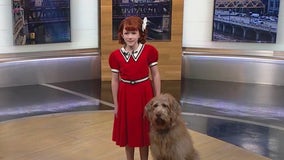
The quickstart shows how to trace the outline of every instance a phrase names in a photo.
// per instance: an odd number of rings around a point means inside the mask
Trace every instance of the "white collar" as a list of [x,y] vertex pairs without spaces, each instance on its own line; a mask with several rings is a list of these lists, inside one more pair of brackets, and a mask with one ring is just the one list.
[[140,43],[139,43],[137,48],[132,52],[132,55],[130,52],[126,51],[124,47],[120,48],[122,49],[120,50],[126,61],[128,62],[131,56],[132,56],[135,61],[137,61],[140,55],[144,45]]

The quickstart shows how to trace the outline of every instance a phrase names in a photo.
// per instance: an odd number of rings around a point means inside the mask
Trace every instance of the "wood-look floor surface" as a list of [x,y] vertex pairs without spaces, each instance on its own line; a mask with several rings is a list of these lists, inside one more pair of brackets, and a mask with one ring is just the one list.
[[[0,160],[125,160],[124,148],[121,148],[115,145],[111,140],[111,136],[113,117],[112,111],[86,111],[82,112],[73,112],[29,117],[1,122],[0,125]],[[267,160],[267,158],[260,156],[238,147],[197,132],[189,130],[190,134],[191,134],[196,148],[199,152],[202,160]],[[135,156],[135,160],[139,160],[138,151],[136,148]],[[152,160],[150,155],[150,160]]]

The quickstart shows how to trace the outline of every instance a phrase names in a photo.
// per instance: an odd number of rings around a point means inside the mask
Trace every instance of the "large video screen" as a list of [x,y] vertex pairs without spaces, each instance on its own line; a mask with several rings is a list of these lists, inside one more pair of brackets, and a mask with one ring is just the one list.
[[71,42],[70,15],[70,0],[12,0],[13,22],[13,29],[14,45],[18,45],[41,44],[50,43]]
[[212,38],[213,41],[234,42],[242,42],[265,43],[276,43],[277,32],[278,16],[279,12],[280,0],[245,0],[215,0],[214,3],[213,29]]
[[113,28],[113,40],[117,40],[117,33],[118,27],[120,23],[125,17],[132,16],[138,16],[142,18],[147,17],[148,21],[147,25],[148,37],[147,35],[148,40],[166,41],[171,40],[171,22],[172,8],[172,4],[171,0],[165,0],[161,1],[153,0],[138,0],[134,1],[128,0],[113,0],[112,16]]

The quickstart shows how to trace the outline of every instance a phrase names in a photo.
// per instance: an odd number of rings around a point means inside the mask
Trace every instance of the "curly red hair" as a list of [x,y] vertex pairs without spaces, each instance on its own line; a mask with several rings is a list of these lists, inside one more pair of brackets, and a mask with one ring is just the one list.
[[120,44],[125,44],[125,42],[122,36],[123,32],[123,28],[124,29],[128,31],[139,31],[140,37],[138,41],[140,43],[144,44],[146,41],[146,36],[147,36],[146,32],[147,30],[142,31],[142,25],[143,21],[140,17],[136,16],[129,16],[131,17],[127,17],[121,21],[121,22],[118,29],[118,39]]

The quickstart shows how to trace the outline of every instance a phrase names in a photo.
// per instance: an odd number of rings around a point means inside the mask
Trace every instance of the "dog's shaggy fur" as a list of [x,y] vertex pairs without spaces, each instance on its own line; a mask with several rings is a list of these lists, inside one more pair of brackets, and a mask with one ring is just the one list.
[[199,160],[199,156],[193,145],[191,137],[180,115],[181,111],[181,108],[179,104],[173,96],[169,94],[163,94],[155,97],[146,105],[145,110],[146,115],[150,122],[151,127],[150,132],[150,143],[151,141],[150,149],[154,160]]

